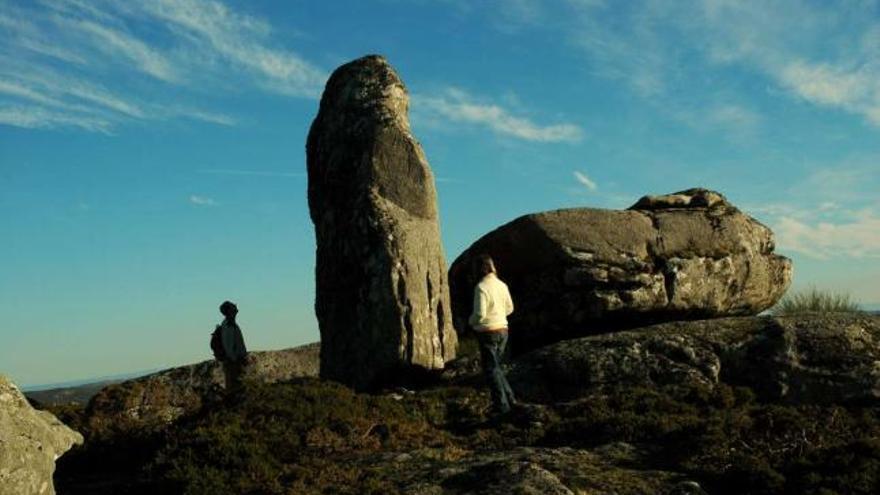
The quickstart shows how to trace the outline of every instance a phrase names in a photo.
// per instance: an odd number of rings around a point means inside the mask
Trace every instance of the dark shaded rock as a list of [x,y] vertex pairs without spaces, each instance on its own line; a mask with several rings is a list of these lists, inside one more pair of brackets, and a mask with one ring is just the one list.
[[833,314],[780,317],[743,317],[660,324],[650,327],[565,341],[525,354],[518,359],[508,377],[518,397],[541,402],[571,400],[622,385],[651,387],[669,385],[709,390],[719,383],[750,387],[761,400],[800,404],[877,404],[880,399],[880,317],[860,314]]
[[307,142],[308,194],[310,213],[315,226],[317,246],[315,307],[321,334],[321,376],[362,389],[377,387],[402,368],[440,369],[455,356],[457,338],[451,323],[446,268],[439,232],[434,179],[422,149],[411,133],[407,116],[408,96],[403,82],[383,57],[370,55],[339,67],[330,77],[321,100],[319,112],[312,125]]
[[[223,399],[224,374],[220,363],[213,359],[195,364],[170,369],[105,387],[89,401],[85,413],[85,424],[89,434],[89,439],[110,438],[118,434],[124,435],[134,432],[160,431],[178,419],[201,409],[204,404]],[[300,377],[314,377],[318,375],[320,345],[316,343],[294,348],[275,351],[261,351],[249,353],[244,382],[276,383]]]
[[0,374],[0,495],[54,494],[53,474],[55,470],[55,461],[75,445],[83,443],[83,436],[66,426],[50,413],[33,409],[19,389],[4,376]]
[[517,309],[510,318],[512,346],[518,353],[563,339],[670,321],[756,314],[774,304],[787,289],[791,276],[791,260],[775,254],[772,231],[735,208],[719,193],[701,189],[694,189],[670,195],[644,198],[625,211],[582,208],[558,210],[523,216],[483,236],[456,259],[449,271],[456,327],[461,331],[471,308],[473,280],[470,271],[471,259],[484,252],[496,259],[500,277],[508,283]]
[[667,471],[632,468],[605,453],[603,449],[587,450],[567,448],[544,448],[520,447],[504,451],[493,451],[473,453],[450,462],[440,461],[428,451],[415,452],[397,461],[403,464],[399,472],[410,472],[409,479],[399,481],[404,487],[403,492],[414,494],[478,494],[485,495],[528,494],[552,494],[597,493],[608,494],[683,493],[677,489],[686,479],[682,474]]

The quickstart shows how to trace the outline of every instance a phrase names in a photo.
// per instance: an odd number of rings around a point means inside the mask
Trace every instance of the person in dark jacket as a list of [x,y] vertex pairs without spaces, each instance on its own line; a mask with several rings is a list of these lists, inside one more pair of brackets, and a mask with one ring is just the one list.
[[219,308],[221,313],[225,318],[219,326],[224,357],[221,361],[224,370],[226,390],[228,394],[235,394],[240,392],[242,388],[242,378],[247,357],[247,351],[241,330],[236,321],[238,310],[236,305],[229,301],[224,301]]

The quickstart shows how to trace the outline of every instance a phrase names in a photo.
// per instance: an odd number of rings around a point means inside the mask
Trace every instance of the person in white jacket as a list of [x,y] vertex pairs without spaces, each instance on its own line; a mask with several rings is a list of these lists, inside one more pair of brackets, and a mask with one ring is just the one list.
[[494,263],[489,255],[481,255],[476,260],[476,273],[480,279],[474,290],[473,310],[468,322],[476,333],[479,344],[483,369],[490,385],[494,413],[507,414],[516,402],[514,395],[501,366],[502,359],[508,338],[508,325],[507,318],[514,310],[513,302],[507,285],[498,278]]

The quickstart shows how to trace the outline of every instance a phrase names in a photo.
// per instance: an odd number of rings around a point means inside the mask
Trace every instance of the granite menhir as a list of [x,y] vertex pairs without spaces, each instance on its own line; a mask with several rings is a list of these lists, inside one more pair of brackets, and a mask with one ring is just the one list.
[[440,369],[456,355],[457,339],[452,323],[446,268],[440,237],[434,178],[426,158],[410,129],[408,118],[408,93],[400,77],[382,56],[370,55],[340,66],[329,78],[307,141],[308,197],[310,212],[316,231],[316,312],[321,335],[320,377],[341,382],[359,390],[371,390],[414,370]]

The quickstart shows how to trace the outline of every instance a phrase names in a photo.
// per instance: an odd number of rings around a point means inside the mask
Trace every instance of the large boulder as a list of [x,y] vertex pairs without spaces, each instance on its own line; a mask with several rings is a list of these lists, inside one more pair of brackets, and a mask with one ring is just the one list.
[[517,311],[511,316],[512,346],[519,352],[559,340],[661,322],[756,314],[774,304],[788,288],[792,272],[790,259],[774,254],[773,233],[765,226],[741,212],[718,193],[702,189],[693,189],[669,195],[643,198],[627,211],[584,208],[566,209],[525,215],[483,236],[457,258],[449,271],[455,322],[460,332],[471,309],[474,280],[470,269],[474,257],[484,252],[496,259],[500,277],[509,284]]
[[720,383],[751,388],[760,400],[793,404],[880,404],[880,316],[841,313],[823,315],[817,314],[783,317],[743,317],[658,324],[652,327],[580,338],[557,343],[525,354],[517,359],[509,376],[513,388],[521,398],[541,402],[553,402],[577,399],[623,386],[641,387],[678,386],[709,391]]
[[[195,364],[177,367],[105,387],[89,401],[85,413],[85,425],[90,440],[110,438],[135,432],[144,433],[162,430],[183,416],[199,411],[204,405],[224,399],[224,377],[221,363],[212,359]],[[302,377],[317,377],[319,368],[319,344],[310,344],[299,347],[274,351],[249,352],[244,378],[245,383],[275,383]]]
[[4,376],[0,374],[0,495],[55,494],[53,478],[56,459],[74,446],[83,442],[83,436],[63,424],[54,416],[48,412],[34,410],[17,387]]
[[308,201],[316,233],[316,312],[321,335],[321,376],[364,390],[377,386],[403,368],[440,369],[456,354],[457,338],[452,325],[445,261],[440,240],[434,178],[421,147],[412,134],[408,120],[408,94],[403,82],[382,56],[367,56],[339,67],[328,80],[317,115],[311,127],[307,141]]

